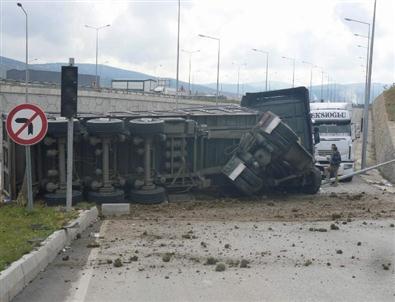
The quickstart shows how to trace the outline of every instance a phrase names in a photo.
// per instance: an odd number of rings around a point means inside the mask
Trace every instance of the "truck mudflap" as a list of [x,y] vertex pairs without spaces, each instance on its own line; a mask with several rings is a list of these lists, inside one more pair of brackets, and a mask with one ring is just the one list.
[[239,190],[248,195],[254,195],[264,190],[277,189],[288,191],[300,191],[311,194],[315,194],[319,190],[321,183],[321,172],[315,167],[313,156],[301,145],[297,136],[293,130],[280,120],[278,116],[270,112],[265,112],[261,116],[257,124],[249,131],[243,135],[238,146],[233,155],[223,168],[222,171]]

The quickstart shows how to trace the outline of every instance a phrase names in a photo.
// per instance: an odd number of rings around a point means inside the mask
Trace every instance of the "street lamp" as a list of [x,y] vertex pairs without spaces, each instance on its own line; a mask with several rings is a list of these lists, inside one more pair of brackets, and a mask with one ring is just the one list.
[[219,87],[219,75],[220,57],[220,38],[218,38],[210,36],[200,34],[197,36],[204,38],[215,40],[218,42],[218,52],[217,69],[217,76],[216,99],[216,105],[218,106]]
[[306,61],[302,61],[302,63],[309,65],[310,65],[311,69],[310,70],[310,93],[309,98],[310,96],[310,102],[312,98],[312,86],[313,70],[316,67],[318,67],[312,63]]
[[176,72],[176,109],[178,109],[178,96],[179,78],[179,61],[180,43],[180,0],[178,0],[178,16],[177,35],[177,53]]
[[256,52],[258,52],[262,53],[266,55],[266,70],[265,87],[265,91],[268,91],[268,67],[269,53],[266,51],[261,50],[259,49],[253,48],[252,50]]
[[189,54],[189,71],[188,82],[188,86],[189,94],[191,94],[191,62],[192,54],[200,52],[200,50],[189,51],[187,50],[182,49],[181,51],[182,51]]
[[[375,23],[376,1],[375,0],[374,5],[373,21],[372,38],[372,42],[370,39],[370,23],[362,21],[349,18],[345,18],[346,21],[359,23],[365,25],[367,25],[368,29],[368,33],[366,37],[368,39],[366,61],[366,67],[365,88],[365,101],[363,115],[363,135],[362,148],[361,167],[362,169],[366,167],[366,157],[368,128],[369,108],[370,89],[371,77],[371,67],[372,61],[373,41],[373,36]],[[366,48],[360,45],[359,44],[358,47]],[[370,49],[368,48],[370,44]]]
[[323,87],[324,77],[324,73],[325,73],[323,68],[321,67],[316,66],[317,68],[321,70],[321,84],[320,95],[320,99],[322,103],[323,100]]
[[282,56],[283,59],[291,60],[293,63],[293,70],[292,83],[292,87],[294,87],[295,79],[295,60],[296,62],[295,58],[293,58]]
[[[31,155],[30,146],[26,146],[25,149],[25,159],[26,157],[25,171],[27,183],[27,192],[28,206],[28,210],[33,210],[33,200],[32,183],[31,160]],[[28,103],[28,91],[29,71],[28,48],[28,15],[21,3],[17,3],[17,6],[20,7],[25,15],[25,31],[26,35],[25,48],[26,46],[25,54],[26,58],[25,59],[25,102]]]
[[98,82],[98,36],[99,30],[108,27],[110,27],[110,24],[109,24],[102,26],[98,27],[87,25],[84,26],[88,28],[95,29],[96,31],[96,58],[95,71],[95,75],[96,87],[98,88],[100,86]]
[[[244,67],[248,65],[245,63],[242,64],[237,64],[238,66],[237,81],[237,99],[239,99],[239,93],[240,77],[240,69],[243,65]],[[232,65],[235,65],[235,62],[233,62]]]

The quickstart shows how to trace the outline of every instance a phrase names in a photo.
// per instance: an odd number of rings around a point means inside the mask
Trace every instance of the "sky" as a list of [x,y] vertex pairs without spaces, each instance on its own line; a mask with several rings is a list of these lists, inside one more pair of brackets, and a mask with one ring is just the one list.
[[[345,17],[372,23],[373,11],[373,0],[349,1],[344,0],[181,0],[180,45],[180,80],[188,81],[189,69],[189,55],[186,51],[198,51],[191,56],[191,82],[196,83],[216,83],[218,41],[199,37],[199,33],[220,39],[220,83],[236,83],[239,77],[240,83],[265,81],[266,53],[251,50],[255,48],[268,53],[269,65],[269,81],[293,82],[293,57],[295,61],[295,85],[309,85],[311,72],[314,85],[320,85],[323,72],[325,82],[344,84],[364,82],[365,76],[367,38],[355,36],[354,33],[366,36],[368,32],[368,25],[345,21]],[[111,0],[81,1],[21,1],[29,17],[29,58],[35,63],[67,62],[69,57],[74,57],[77,63],[95,63],[96,31],[85,26],[111,25],[99,31],[99,63],[150,74],[161,77],[176,77],[178,2],[173,0],[148,0],[126,1]],[[377,0],[377,11],[373,58],[372,80],[376,82],[395,83],[395,0]],[[23,61],[25,57],[25,16],[16,1],[0,0],[0,55]]]

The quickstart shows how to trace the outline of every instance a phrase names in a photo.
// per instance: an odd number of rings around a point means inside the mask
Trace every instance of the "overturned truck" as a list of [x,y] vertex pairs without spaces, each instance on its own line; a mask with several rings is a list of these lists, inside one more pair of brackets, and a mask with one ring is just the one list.
[[[75,120],[74,137],[73,202],[87,200],[99,203],[124,202],[159,203],[167,199],[167,194],[173,192],[183,192],[193,189],[234,186],[243,194],[251,195],[274,190],[297,190],[313,194],[320,190],[321,174],[314,166],[312,136],[309,109],[308,93],[305,87],[264,93],[248,94],[243,97],[241,107],[236,105],[197,107],[167,111],[123,112],[113,112],[100,115],[81,112]],[[48,112],[48,133],[43,141],[31,147],[34,192],[37,197],[43,199],[49,204],[64,204],[66,193],[66,148],[67,122],[56,114]],[[24,148],[12,142],[3,130],[3,194],[14,200],[24,183]]]

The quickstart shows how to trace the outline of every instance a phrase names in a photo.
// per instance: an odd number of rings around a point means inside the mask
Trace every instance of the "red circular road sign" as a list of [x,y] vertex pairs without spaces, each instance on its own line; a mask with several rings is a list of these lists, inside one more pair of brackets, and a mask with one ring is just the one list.
[[16,106],[11,110],[7,116],[6,123],[6,129],[9,136],[15,143],[26,146],[33,145],[41,141],[45,136],[47,132],[48,126],[47,118],[44,112],[41,108],[36,105],[30,104],[22,104]]

